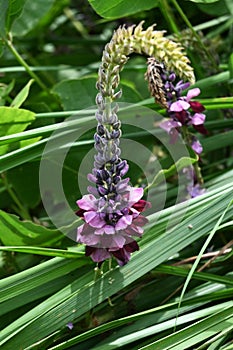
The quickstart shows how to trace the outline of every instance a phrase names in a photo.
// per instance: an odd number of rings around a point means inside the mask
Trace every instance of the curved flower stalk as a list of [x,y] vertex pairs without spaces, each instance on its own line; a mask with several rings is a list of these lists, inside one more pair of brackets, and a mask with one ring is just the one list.
[[118,105],[112,103],[121,96],[121,91],[115,92],[120,82],[119,74],[131,53],[136,53],[155,56],[159,60],[163,60],[169,68],[173,69],[183,77],[193,82],[194,76],[187,57],[183,55],[181,47],[163,36],[164,31],[154,31],[154,25],[143,31],[142,22],[138,26],[120,27],[113,35],[112,39],[104,48],[97,84],[98,93],[96,97],[97,110],[96,117],[98,123],[96,133],[94,137],[96,153],[92,173],[88,175],[88,179],[95,185],[88,187],[89,194],[83,196],[77,203],[80,209],[76,212],[85,222],[78,228],[77,241],[86,245],[86,255],[90,257],[100,265],[105,259],[115,257],[119,265],[124,265],[129,261],[131,253],[140,249],[134,237],[141,237],[143,233],[143,226],[147,223],[147,219],[141,214],[151,204],[142,199],[143,189],[129,186],[129,178],[123,178],[128,170],[128,163],[120,158],[121,151],[120,147],[121,125],[117,115]]

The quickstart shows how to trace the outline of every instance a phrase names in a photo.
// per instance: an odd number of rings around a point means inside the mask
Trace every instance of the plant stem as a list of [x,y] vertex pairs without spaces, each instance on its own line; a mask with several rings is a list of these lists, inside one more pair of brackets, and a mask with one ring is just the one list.
[[35,81],[41,88],[43,90],[48,94],[51,95],[51,94],[48,88],[47,87],[35,73],[35,72],[32,71],[30,67],[22,57],[14,46],[11,40],[9,38],[7,41],[6,39],[6,44],[9,49],[14,56],[20,64],[24,67],[26,71]]
[[172,10],[167,1],[168,0],[160,0],[159,2],[159,6],[160,10],[162,13],[168,25],[169,26],[170,26],[172,32],[176,34],[180,33],[179,32],[179,29],[176,24]]
[[[194,170],[197,182],[201,185],[204,182],[203,179],[201,172],[201,170],[198,164],[198,162],[197,162],[193,164],[193,168]],[[182,129],[181,134],[182,132],[182,136],[186,144],[191,147],[191,139],[190,141],[191,136],[188,130],[187,126],[183,126]]]
[[29,214],[27,209],[25,208],[24,207],[18,198],[15,193],[12,189],[8,182],[6,175],[2,173],[1,175],[2,179],[3,182],[6,188],[6,189],[11,197],[15,203],[18,209],[18,213],[20,214],[23,219],[27,220],[31,220],[30,214]]
[[213,67],[216,69],[218,69],[218,66],[217,66],[215,61],[212,56],[206,48],[204,44],[202,42],[199,36],[194,29],[192,25],[185,14],[182,9],[179,5],[176,0],[171,0],[173,3],[176,9],[187,26],[191,31],[193,35],[196,39],[200,47],[204,51],[206,55],[212,63]]

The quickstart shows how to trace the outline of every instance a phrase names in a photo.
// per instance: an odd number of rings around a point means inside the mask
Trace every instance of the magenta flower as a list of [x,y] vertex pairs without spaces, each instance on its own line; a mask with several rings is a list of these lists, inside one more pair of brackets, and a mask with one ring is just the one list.
[[[207,131],[204,126],[205,119],[205,115],[202,113],[205,108],[200,102],[196,101],[192,101],[192,99],[200,94],[200,88],[194,88],[188,91],[186,96],[181,96],[181,92],[190,85],[182,82],[184,81],[179,81],[174,87],[173,82],[175,79],[174,74],[164,75],[164,85],[167,99],[168,103],[168,107],[167,111],[170,117],[170,120],[164,121],[159,126],[166,131],[170,136],[170,143],[174,144],[177,140],[183,126],[191,126],[197,131],[202,134],[207,134]],[[200,155],[203,149],[200,143],[194,135],[192,138],[192,142],[189,144],[196,154]]]
[[143,226],[147,223],[147,219],[139,213],[151,206],[149,203],[141,199],[143,195],[143,189],[127,186],[126,190],[123,194],[118,194],[114,200],[107,200],[103,197],[97,198],[92,194],[84,195],[82,199],[78,200],[77,203],[80,209],[77,214],[86,222],[78,228],[77,235],[77,241],[86,245],[86,255],[91,257],[93,261],[100,263],[113,256],[117,260],[119,265],[124,265],[129,261],[131,253],[139,249],[137,242],[132,237],[141,237],[143,233]]
[[202,145],[201,144],[197,138],[195,137],[191,138],[193,139],[191,145],[191,147],[197,155],[200,155],[202,153],[203,149]]
[[160,123],[160,127],[166,131],[170,136],[170,143],[172,144],[176,143],[177,140],[179,136],[179,133],[180,129],[182,126],[181,122],[172,120],[167,120]]

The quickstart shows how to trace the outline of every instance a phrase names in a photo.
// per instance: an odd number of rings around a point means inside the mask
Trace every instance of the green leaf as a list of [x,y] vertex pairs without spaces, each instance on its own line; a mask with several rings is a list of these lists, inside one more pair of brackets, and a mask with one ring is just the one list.
[[180,331],[175,333],[144,347],[140,348],[140,350],[152,350],[156,349],[165,350],[174,350],[187,349],[198,343],[215,335],[228,327],[233,324],[233,316],[232,318],[233,310],[233,306],[230,305],[221,311],[213,315],[208,317],[201,321],[195,323],[185,328]]
[[60,231],[56,230],[49,229],[43,226],[34,223],[29,221],[22,221],[15,215],[9,214],[1,210],[0,211],[0,239],[4,245],[9,246],[21,246],[25,245],[27,246],[31,245],[44,246],[50,246],[55,244],[61,241],[65,237]]
[[225,0],[225,3],[231,15],[233,15],[233,2],[230,0]]
[[19,92],[11,103],[10,107],[19,108],[24,102],[28,96],[29,92],[31,86],[34,81],[32,78],[20,92]]
[[20,17],[14,22],[12,29],[14,36],[23,36],[26,34],[36,26],[44,15],[50,10],[52,6],[55,1],[53,0],[39,0],[33,1],[29,0],[25,0],[26,2]]
[[97,93],[95,86],[96,82],[96,78],[83,78],[81,79],[65,80],[59,83],[54,86],[53,90],[60,98],[64,110],[73,110],[87,108],[95,105],[95,97]]
[[202,140],[202,144],[203,146],[204,152],[210,152],[219,149],[223,149],[223,147],[229,146],[233,144],[233,130],[231,130],[226,132],[217,134],[210,137],[206,138]]
[[79,251],[65,250],[49,248],[43,248],[31,246],[24,246],[20,247],[16,246],[0,246],[0,251],[9,251],[22,253],[35,254],[41,255],[54,257],[73,258],[83,258],[86,263],[87,263],[91,260],[87,260],[84,255],[84,252]]
[[233,81],[233,52],[230,56],[229,61],[229,68],[230,76],[230,80]]
[[9,183],[12,187],[18,198],[25,208],[33,208],[38,205],[41,199],[39,187],[39,164],[38,160],[33,162],[24,164],[20,166],[14,168],[7,172],[7,178]]
[[210,4],[218,1],[220,0],[187,0],[185,1],[189,1],[197,3]]
[[[3,315],[8,312],[15,309],[15,305],[21,306],[57,291],[65,286],[64,281],[70,272],[78,269],[82,266],[88,263],[87,259],[81,255],[78,256],[78,251],[75,259],[64,259],[65,254],[64,253],[63,258],[57,257],[41,263],[37,265],[1,280],[0,285],[0,300],[1,306],[0,315]],[[5,247],[1,247],[3,250]],[[59,277],[59,280],[56,282]]]
[[[201,201],[197,199],[197,209],[191,216],[187,215],[183,222],[174,228],[169,233],[165,233],[166,220],[170,219],[166,209],[163,214],[167,217],[161,218],[156,223],[156,218],[151,217],[151,227],[147,234],[150,238],[147,244],[142,246],[141,250],[133,256],[130,262],[122,268],[117,267],[105,274],[99,280],[93,281],[93,271],[86,273],[78,279],[60,291],[31,310],[2,330],[1,335],[1,340],[5,350],[11,349],[20,343],[22,347],[26,347],[62,328],[69,322],[73,322],[77,318],[103,301],[107,298],[121,290],[166,260],[179,251],[188,246],[208,233],[214,226],[224,209],[232,198],[232,187],[229,183],[227,189],[218,188],[218,198],[214,200],[214,190],[206,195],[211,197],[211,201],[209,204],[203,201],[203,207]],[[227,218],[232,215],[232,211],[226,214]],[[193,228],[191,231],[188,226],[192,222]],[[179,215],[176,207],[176,216]],[[194,205],[195,200],[191,201]],[[164,225],[161,226],[164,219]]]
[[13,23],[20,15],[22,11],[25,4],[26,0],[8,0],[9,2],[9,6],[7,16],[7,31],[10,32],[11,28],[11,27]]
[[198,7],[201,11],[210,15],[219,17],[220,16],[227,14],[229,14],[229,11],[224,0],[217,0],[219,1],[215,1],[213,6],[211,6],[211,2],[207,1],[206,2],[202,1],[194,1],[196,2]]
[[108,19],[119,18],[124,17],[147,10],[149,10],[153,8],[158,6],[158,1],[154,0],[149,0],[145,1],[137,0],[131,1],[133,0],[108,0],[107,2],[104,0],[88,0],[90,4],[97,13],[99,15],[103,17]]
[[6,18],[9,2],[8,0],[2,0],[0,3],[0,33],[1,37],[5,37],[6,35],[5,24],[6,26]]
[[[9,107],[1,106],[0,109],[0,136],[4,136],[24,131],[25,130],[27,126],[31,124],[31,122],[35,120],[35,114],[32,112],[24,109],[20,109]],[[8,149],[8,145],[5,145],[0,147],[0,154],[5,154]]]
[[[54,92],[59,95],[64,110],[79,110],[90,107],[95,106],[95,100],[97,93],[96,86],[96,77],[86,77],[84,78],[68,80],[65,80],[55,85],[53,89]],[[121,83],[120,87],[123,91],[123,95],[121,99],[121,102],[135,103],[141,101],[141,96],[137,91],[134,86],[127,81]]]

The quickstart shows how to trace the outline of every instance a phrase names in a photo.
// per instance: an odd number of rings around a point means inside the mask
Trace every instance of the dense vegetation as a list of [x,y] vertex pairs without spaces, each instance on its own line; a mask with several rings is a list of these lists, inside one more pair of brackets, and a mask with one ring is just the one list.
[[[22,349],[150,349],[177,350],[188,349],[233,350],[233,312],[232,231],[233,99],[232,95],[233,67],[233,2],[229,0],[138,0],[34,0],[1,0],[0,5],[0,211],[0,314],[1,325],[0,344],[3,350]],[[176,105],[169,109],[161,96],[165,90],[160,85],[156,91],[162,100],[162,105],[151,96],[145,76],[147,66],[146,55],[139,54],[143,39],[136,42],[134,51],[120,73],[120,86],[122,97],[118,100],[122,132],[122,158],[128,161],[131,186],[144,188],[144,199],[152,203],[145,212],[148,220],[142,238],[137,240],[140,248],[123,267],[118,265],[116,260],[97,265],[90,257],[85,256],[85,246],[76,241],[76,228],[82,224],[83,212],[77,216],[77,200],[87,193],[87,175],[92,170],[95,151],[93,137],[97,123],[95,119],[97,90],[96,81],[103,82],[108,68],[98,75],[104,48],[118,27],[136,25],[143,21],[145,31],[154,24],[164,37],[184,48],[181,57],[174,51],[166,51],[164,61],[169,71],[174,67],[176,79],[191,80],[192,74],[180,68],[180,63],[187,56],[193,69],[196,80],[188,89],[196,88],[191,105],[201,113],[202,121],[177,124],[168,130],[160,127],[161,121],[179,117],[185,110]],[[154,73],[159,77],[164,67],[160,59]],[[183,90],[179,98],[183,103],[188,90]],[[177,132],[175,140],[170,138],[166,131],[173,135]],[[155,52],[161,58],[155,39]],[[106,108],[97,100],[99,110]],[[104,60],[110,59],[105,52]]]

